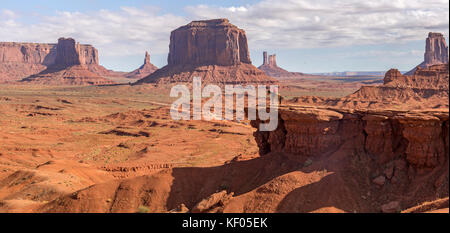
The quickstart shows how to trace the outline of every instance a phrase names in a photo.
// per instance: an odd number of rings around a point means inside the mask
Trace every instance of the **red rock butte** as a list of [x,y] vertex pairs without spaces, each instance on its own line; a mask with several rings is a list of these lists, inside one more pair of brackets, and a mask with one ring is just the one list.
[[268,54],[265,50],[263,53],[263,64],[259,67],[257,68],[263,71],[269,76],[279,79],[280,78],[292,78],[297,77],[302,75],[302,73],[300,73],[290,72],[282,68],[277,65],[277,59],[276,54],[273,54],[268,56]]
[[[99,85],[112,84],[115,82],[104,78],[93,72],[89,71],[88,67],[86,64],[86,58],[93,58],[82,51],[80,44],[71,38],[60,38],[56,47],[56,55],[55,62],[47,67],[48,68],[39,73],[28,77],[21,80],[21,82],[49,85]],[[99,62],[96,58],[95,62]]]
[[[4,42],[0,42],[0,81],[18,81],[22,79],[39,73],[45,70],[50,66],[54,65],[59,62],[67,62],[62,54],[68,52],[60,50],[60,56],[64,59],[60,61],[57,57],[58,44],[32,43]],[[110,70],[108,70],[99,64],[99,54],[97,49],[91,45],[83,44],[76,44],[76,46],[72,49],[79,50],[78,57],[72,57],[66,59],[74,59],[79,61],[79,63],[86,65],[87,69],[101,76],[119,76],[119,74]],[[66,44],[70,42],[62,42]]]
[[145,77],[155,72],[158,68],[159,67],[157,67],[151,63],[150,59],[150,55],[147,51],[145,54],[144,64],[142,66],[135,70],[127,74],[126,77],[132,79],[140,79]]
[[426,44],[424,57],[424,61],[412,70],[406,73],[406,75],[413,75],[417,68],[418,67],[423,68],[427,68],[428,66],[440,64],[445,64],[449,62],[449,54],[448,47],[446,43],[445,38],[442,33],[436,33],[430,32],[426,40]]
[[147,77],[137,82],[137,84],[148,83],[167,83],[188,82],[192,81],[193,76],[200,76],[205,83],[243,83],[273,83],[275,81],[256,68],[251,63],[245,31],[229,23],[228,19],[213,19],[215,20],[198,21],[194,21],[171,32],[168,60],[168,65],[164,67]]

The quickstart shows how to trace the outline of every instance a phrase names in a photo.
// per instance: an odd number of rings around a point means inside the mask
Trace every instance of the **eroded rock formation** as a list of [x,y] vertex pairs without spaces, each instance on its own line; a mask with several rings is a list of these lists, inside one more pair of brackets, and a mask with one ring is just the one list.
[[[9,42],[0,42],[0,81],[16,81],[45,70],[46,68],[59,62],[63,63],[68,61],[58,61],[56,52],[58,44],[23,43]],[[99,57],[97,49],[90,45],[77,44],[75,49],[79,50],[79,63],[85,64],[89,70],[101,76],[119,76],[123,74],[114,71],[108,70],[99,64]]]
[[170,38],[170,50],[168,58],[168,65],[158,70],[154,73],[138,82],[138,84],[145,83],[160,83],[191,82],[193,76],[197,76],[201,77],[203,82],[208,83],[271,83],[275,81],[267,76],[251,64],[245,31],[229,23],[228,19],[213,19],[215,20],[198,21],[194,21],[173,31]]
[[448,48],[446,43],[445,38],[442,33],[436,33],[430,32],[426,40],[426,44],[424,57],[424,61],[412,70],[406,73],[406,75],[413,75],[417,68],[426,68],[432,65],[445,64],[449,62],[448,55],[449,57]]
[[278,66],[277,63],[276,54],[270,55],[268,57],[268,54],[265,50],[263,53],[263,64],[259,67],[257,68],[263,71],[269,76],[273,77],[277,79],[283,79],[298,78],[302,76],[303,75],[302,73],[294,72],[290,72]]
[[140,79],[145,77],[155,72],[158,68],[150,62],[150,55],[147,51],[145,54],[144,64],[142,66],[135,70],[131,72],[126,75],[127,78],[136,79]]
[[[46,69],[39,73],[23,79],[21,82],[50,85],[97,85],[112,84],[115,82],[104,78],[90,71],[86,62],[86,55],[90,55],[82,50],[80,45],[73,38],[60,38],[56,47],[56,55],[55,62],[47,67]],[[96,62],[95,59],[88,59],[88,62]]]
[[396,69],[392,69],[387,72],[384,80],[384,84],[379,86],[364,86],[359,90],[349,96],[342,98],[302,97],[294,98],[291,102],[316,106],[319,105],[324,105],[336,108],[363,109],[371,109],[375,108],[382,109],[387,108],[391,109],[424,110],[428,110],[449,109],[449,63],[446,64],[434,65],[427,68],[420,68],[416,70],[412,76],[403,75]]
[[171,33],[170,42],[170,50],[168,60],[168,65],[184,65],[188,64],[197,65],[211,65],[228,66],[237,65],[242,63],[251,64],[246,35],[245,31],[229,23],[228,19],[214,19],[216,20],[194,21],[185,26],[180,27]]
[[[398,211],[401,206],[411,206],[421,202],[448,196],[449,178],[449,119],[448,94],[449,68],[447,63],[416,70],[413,76],[405,76],[395,69],[388,71],[381,87],[364,87],[352,95],[338,99],[330,99],[315,97],[301,97],[279,108],[279,117],[278,128],[271,132],[256,131],[254,135],[261,154],[269,156],[278,153],[292,155],[312,161],[329,159],[329,164],[340,163],[333,165],[367,180],[366,186],[373,186],[380,191],[378,199],[383,201],[382,211]],[[253,127],[258,128],[261,122],[258,120],[250,122]],[[388,208],[393,201],[397,202],[394,208]]]
[[[448,112],[399,112],[386,110],[358,111],[329,109],[321,107],[314,108],[292,107],[280,109],[280,120],[278,130],[271,132],[256,132],[255,136],[262,154],[266,154],[270,152],[283,152],[311,157],[325,155],[342,149],[368,153],[381,164],[401,158],[416,168],[434,168],[444,164],[448,159],[448,141],[449,117]],[[259,125],[258,121],[251,122],[255,127]]]

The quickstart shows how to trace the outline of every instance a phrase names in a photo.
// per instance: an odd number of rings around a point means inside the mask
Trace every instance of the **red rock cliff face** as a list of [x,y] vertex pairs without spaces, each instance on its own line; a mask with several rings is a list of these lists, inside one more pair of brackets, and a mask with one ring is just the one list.
[[[50,65],[44,70],[37,74],[32,75],[21,80],[21,82],[30,83],[49,85],[103,85],[112,84],[115,82],[104,78],[89,70],[90,65],[86,63],[86,55],[88,55],[74,39],[70,38],[60,38],[56,47],[56,58],[54,63]],[[95,63],[93,66],[97,66]]]
[[[421,68],[426,68],[429,66],[440,64],[445,64],[449,62],[448,58],[449,54],[448,47],[446,43],[445,38],[442,33],[436,33],[430,32],[426,41],[425,51],[424,58],[424,62],[423,62],[417,66]],[[406,73],[406,75],[413,75],[417,67],[412,70]]]
[[364,86],[359,90],[352,94],[343,98],[304,97],[294,98],[291,102],[314,106],[321,105],[335,108],[358,109],[362,110],[367,109],[382,109],[419,110],[448,110],[449,106],[449,63],[446,64],[434,65],[424,69],[420,68],[416,70],[412,76],[403,75],[396,69],[392,69],[387,72],[384,80],[384,84],[379,86]]
[[[448,112],[428,113],[401,113],[390,111],[373,111],[369,112],[361,111],[354,112],[317,108],[292,107],[288,109],[281,109],[279,126],[277,130],[272,132],[256,132],[255,136],[262,155],[271,152],[282,152],[311,157],[325,155],[341,149],[365,152],[373,156],[381,164],[400,158],[403,158],[416,168],[433,168],[443,164],[448,160],[448,141],[449,119]],[[253,121],[251,125],[258,127],[259,121]]]
[[164,84],[173,83],[192,82],[193,77],[200,77],[203,83],[228,84],[269,83],[273,83],[276,81],[266,75],[251,64],[246,34],[243,30],[229,23],[228,19],[214,19],[216,20],[194,21],[185,26],[179,28],[171,33],[170,44],[170,49],[168,59],[168,65],[160,69],[148,76],[138,81],[137,84],[150,83],[155,83]]
[[227,66],[236,65],[242,63],[251,64],[245,31],[229,23],[228,19],[215,19],[217,20],[198,21],[194,21],[185,26],[179,28],[171,33],[170,42],[170,51],[168,61],[169,65],[189,64],[200,65],[216,65]]
[[[363,111],[327,109],[295,106],[281,108],[279,112],[279,124],[278,129],[272,132],[255,131],[254,135],[262,155],[269,156],[280,154],[296,157],[310,162],[316,169],[320,170],[315,164],[325,160],[327,169],[337,171],[345,171],[359,179],[360,187],[369,188],[370,192],[377,201],[372,203],[388,203],[389,199],[401,202],[403,206],[408,207],[414,206],[418,203],[448,196],[449,182],[449,116],[448,111],[424,112],[414,111],[414,112],[382,110]],[[259,121],[252,121],[251,126],[259,128]]]
[[[9,42],[0,42],[0,81],[12,81],[21,79],[40,72],[44,70],[49,66],[54,65],[58,61],[56,52],[58,44],[21,43]],[[99,57],[97,49],[90,45],[85,45],[75,44],[72,49],[76,49],[79,56],[79,62],[74,63],[81,63],[87,65],[90,70],[107,70],[99,65]],[[66,63],[73,63],[73,61],[68,61],[66,57],[60,55],[61,60],[61,64]],[[60,38],[65,40],[64,45],[70,47],[72,42],[68,39]]]

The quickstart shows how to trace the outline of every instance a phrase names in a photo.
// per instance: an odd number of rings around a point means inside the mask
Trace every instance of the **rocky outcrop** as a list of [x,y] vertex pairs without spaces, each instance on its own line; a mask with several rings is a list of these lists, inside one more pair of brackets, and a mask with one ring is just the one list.
[[75,41],[75,40],[71,38],[65,39],[67,38],[60,38],[58,41],[56,52],[56,59],[54,64],[52,65],[56,66],[66,68],[64,67],[69,67],[75,65],[80,65],[85,64],[85,59],[84,55],[81,51],[80,46],[80,44]]
[[[256,131],[254,135],[262,156],[272,156],[276,154],[285,154],[303,159],[307,158],[313,166],[315,162],[327,160],[330,166],[339,167],[340,171],[344,171],[359,177],[362,181],[364,187],[371,187],[370,193],[374,194],[383,212],[395,210],[416,205],[418,203],[448,196],[449,180],[449,172],[448,168],[449,158],[449,111],[428,112],[424,111],[405,112],[384,110],[362,111],[347,111],[316,107],[289,106],[281,108],[279,112],[279,125],[277,130],[270,132]],[[382,205],[396,200],[402,205]],[[252,127],[259,128],[259,120],[251,122]]]
[[251,64],[246,34],[245,31],[229,23],[228,19],[213,19],[215,20],[198,21],[194,21],[173,31],[170,38],[170,50],[168,60],[168,65],[184,65],[189,64],[201,66],[202,65],[211,65],[228,66],[237,65],[242,63]]
[[[386,110],[372,111],[350,111],[322,108],[308,108],[297,106],[280,109],[280,120],[278,130],[271,132],[256,132],[255,136],[262,155],[271,152],[281,152],[311,157],[329,154],[341,149],[368,153],[381,164],[401,158],[405,159],[410,164],[416,168],[433,168],[444,164],[448,159],[448,144],[449,116],[448,112],[399,112]],[[252,125],[256,127],[260,121],[253,121]]]
[[386,74],[383,85],[377,86],[364,86],[359,90],[349,96],[342,98],[300,97],[296,98],[290,101],[294,103],[312,105],[316,106],[321,105],[329,106],[335,108],[360,109],[386,109],[412,110],[449,109],[449,104],[448,100],[449,96],[449,63],[445,64],[435,65],[425,68],[420,68],[416,70],[412,76],[403,75],[396,69],[389,70]]
[[[58,58],[56,53],[58,44],[23,43],[9,42],[0,42],[0,81],[16,81],[43,71],[48,67],[54,65],[58,62],[64,63],[69,62]],[[78,50],[79,58],[71,58],[77,60],[79,59],[79,63],[86,65],[87,69],[101,76],[120,76],[124,74],[108,70],[99,64],[99,57],[98,50],[91,45],[76,44],[74,48]],[[67,59],[63,56],[64,59]]]
[[426,40],[426,44],[424,57],[424,61],[412,70],[406,73],[406,75],[413,75],[417,68],[426,68],[433,65],[441,64],[445,64],[449,62],[448,55],[449,57],[448,47],[446,43],[445,38],[441,33],[436,33],[430,32]]
[[251,64],[245,31],[229,23],[228,19],[214,19],[216,20],[194,21],[173,31],[170,38],[170,50],[168,58],[168,65],[158,70],[149,76],[137,82],[138,84],[147,83],[167,83],[188,82],[192,81],[193,76],[198,76],[202,78],[202,82],[207,83],[271,83],[276,82]]
[[135,70],[127,74],[126,77],[132,79],[140,79],[145,77],[155,72],[158,68],[150,62],[150,55],[147,51],[145,55],[144,63],[142,66]]
[[268,54],[265,50],[263,53],[263,64],[257,69],[264,71],[264,73],[268,75],[277,79],[287,79],[300,78],[304,75],[302,73],[294,72],[290,72],[286,70],[279,67],[278,67],[276,58],[276,54],[270,55],[268,57]]
[[[54,63],[50,65],[43,71],[37,74],[25,78],[20,82],[50,85],[99,85],[112,84],[115,82],[104,78],[90,71],[86,62],[86,56],[87,54],[75,40],[71,38],[60,38],[56,47],[56,58]],[[88,62],[93,62],[92,60]]]

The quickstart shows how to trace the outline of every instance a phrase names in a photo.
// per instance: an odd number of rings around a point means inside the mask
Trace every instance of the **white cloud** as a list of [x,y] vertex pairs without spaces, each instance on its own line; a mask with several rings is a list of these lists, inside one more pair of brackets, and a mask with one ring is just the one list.
[[387,0],[371,1],[349,0],[262,0],[258,3],[229,7],[219,7],[207,5],[186,6],[187,16],[160,13],[160,9],[156,7],[123,7],[118,11],[103,10],[84,12],[57,12],[51,16],[34,16],[38,21],[22,20],[23,16],[6,9],[0,10],[0,29],[1,41],[47,42],[56,42],[58,37],[72,37],[83,43],[89,43],[99,49],[102,58],[115,58],[123,56],[142,56],[144,49],[154,54],[168,54],[168,49],[170,32],[192,20],[218,18],[229,18],[231,22],[246,31],[251,49],[271,49],[330,47],[373,44],[401,43],[413,40],[424,40],[429,31],[441,32],[448,36],[449,30],[449,11],[448,0]]
[[100,50],[102,56],[109,56],[142,55],[145,50],[150,50],[151,53],[155,53],[164,54],[168,52],[169,36],[171,31],[184,24],[188,23],[187,19],[182,17],[169,14],[158,14],[158,9],[153,7],[147,8],[123,7],[118,11],[100,10],[96,12],[83,13],[79,12],[58,12],[53,16],[43,16],[38,23],[23,23],[14,17],[14,12],[7,10],[2,11],[3,18],[0,18],[0,32],[2,41],[42,42],[43,43],[56,42],[59,37],[72,37],[81,42],[91,44]]
[[[367,44],[400,43],[412,40],[423,40],[430,31],[442,32],[448,36],[449,20],[449,13],[448,0],[389,0],[371,1],[349,0],[319,0],[315,1],[297,0],[263,0],[257,4],[227,8],[202,5],[186,7],[192,18],[206,19],[211,18],[229,18],[232,23],[246,30],[252,48],[262,49],[273,48],[308,48],[332,46],[362,45]],[[242,8],[246,11],[235,10]]]

